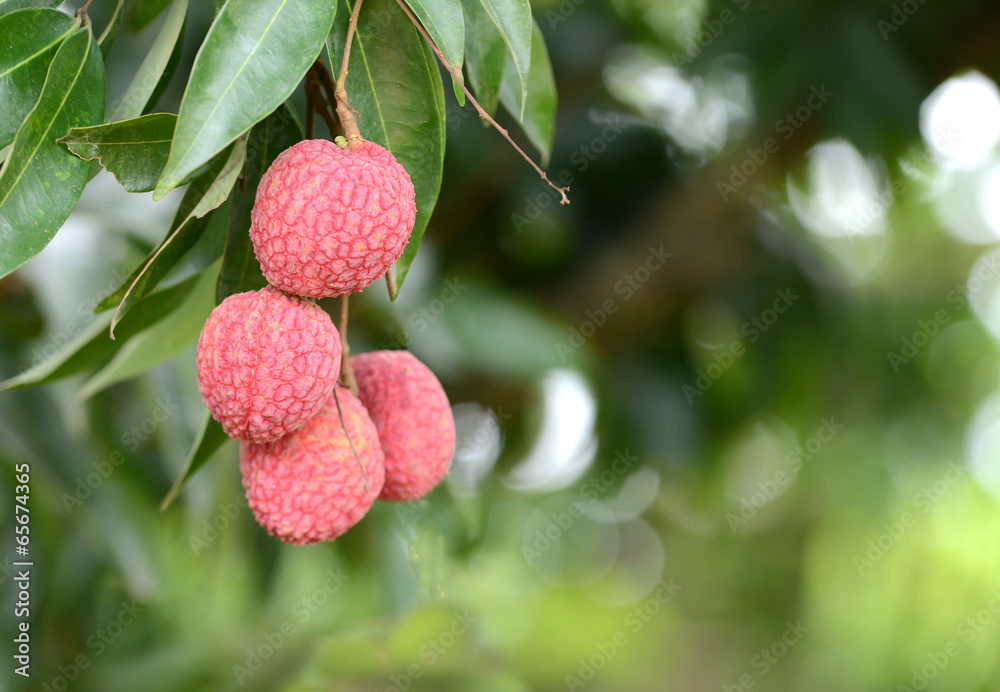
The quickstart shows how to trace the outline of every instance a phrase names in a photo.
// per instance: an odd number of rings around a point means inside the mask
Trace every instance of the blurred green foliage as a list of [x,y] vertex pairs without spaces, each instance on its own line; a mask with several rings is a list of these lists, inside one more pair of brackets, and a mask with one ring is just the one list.
[[[191,347],[142,377],[77,398],[84,378],[0,395],[4,637],[13,631],[14,465],[31,464],[32,680],[5,675],[0,690],[342,690],[941,690],[971,692],[1000,689],[1000,514],[996,501],[998,353],[989,291],[973,290],[969,269],[993,242],[963,243],[948,211],[969,211],[948,194],[979,184],[997,156],[996,146],[972,173],[943,170],[920,136],[920,105],[942,81],[971,69],[998,75],[1000,10],[989,2],[538,0],[533,11],[550,50],[561,102],[549,176],[571,183],[572,205],[563,208],[501,139],[449,94],[444,185],[417,261],[396,305],[375,285],[353,303],[353,350],[408,346],[439,375],[459,413],[459,457],[450,482],[415,506],[382,504],[336,543],[296,549],[268,538],[244,505],[233,443],[225,444],[164,514],[159,509],[203,420]],[[89,323],[91,309],[152,247],[158,231],[109,184],[89,187],[65,237],[0,285],[0,374],[10,378]],[[818,205],[824,182],[817,143],[849,141],[892,202],[873,207],[883,230],[822,234],[821,215],[848,203]],[[821,84],[832,94],[724,201],[717,186],[745,164]],[[112,53],[141,57],[159,21],[137,33],[121,32]],[[208,29],[212,7],[196,2],[185,31],[196,40]],[[109,93],[120,93],[131,77],[120,60],[108,73]],[[146,1],[126,12],[126,28],[145,23]],[[655,269],[647,261],[660,245],[671,256]],[[181,62],[189,68],[197,41],[185,39]],[[779,291],[795,296],[771,322]],[[179,105],[178,84],[170,84],[164,109]],[[101,27],[114,2],[90,10]]]

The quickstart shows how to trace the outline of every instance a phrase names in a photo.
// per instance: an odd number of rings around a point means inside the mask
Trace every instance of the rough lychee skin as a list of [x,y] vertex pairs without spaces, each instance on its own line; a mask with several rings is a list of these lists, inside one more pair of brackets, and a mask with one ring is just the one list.
[[321,409],[335,386],[341,363],[341,344],[339,335],[328,314],[312,301],[289,295],[269,286],[260,290],[231,295],[213,310],[202,331],[197,350],[198,385],[204,402],[228,435],[239,440],[261,443],[275,440],[301,427]]
[[385,456],[386,476],[380,499],[392,501],[409,501],[423,498],[446,476],[455,448],[455,426],[448,399],[439,381],[427,367],[408,351],[377,351],[351,357],[350,362],[359,386],[359,396],[376,426]]
[[387,149],[368,141],[355,141],[343,149],[328,140],[303,140],[277,156],[258,186],[249,232],[264,275],[271,284],[297,296],[328,297],[359,291],[380,278],[401,255],[412,230],[415,217],[414,189],[409,175]]
[[304,427],[277,441],[264,445],[243,443],[240,450],[240,468],[249,505],[258,521],[270,534],[287,543],[302,545],[335,539],[361,520],[377,498],[384,482],[384,458],[375,427],[362,405],[348,390],[338,387],[336,391],[343,417],[342,424],[333,394],[319,413]]

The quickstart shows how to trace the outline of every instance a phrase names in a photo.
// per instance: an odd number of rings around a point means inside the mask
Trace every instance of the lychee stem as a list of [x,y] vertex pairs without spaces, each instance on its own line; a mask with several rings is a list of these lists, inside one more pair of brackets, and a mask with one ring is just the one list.
[[[571,188],[557,186],[549,180],[545,172],[524,152],[510,136],[507,130],[503,128],[484,110],[465,85],[456,69],[446,60],[440,50],[421,25],[406,6],[402,0],[395,0],[428,44],[443,65],[466,95],[469,100],[475,107],[480,117],[484,119],[502,135],[513,147],[535,170],[546,183],[561,195],[560,204],[569,204],[570,200],[565,193]],[[348,34],[348,46],[351,38]]]
[[348,72],[348,66],[352,42],[356,30],[359,11],[363,0],[356,0],[349,21],[345,42],[341,68],[336,84],[335,97],[337,114],[342,126],[349,146],[353,141],[363,140],[351,109],[348,104],[345,86]]
[[351,439],[345,423],[336,389],[336,386],[333,391],[336,406],[341,424],[352,451],[357,461],[362,472],[364,482],[366,491],[370,489],[365,469],[355,448]]
[[394,267],[390,266],[385,276],[389,295],[390,301],[394,301],[398,292],[398,286],[394,270]]
[[349,359],[350,349],[347,337],[349,302],[349,295],[345,294],[340,297],[341,303],[340,317],[338,325],[338,329],[340,336],[342,349],[341,356],[341,363],[340,384],[348,389],[353,395],[358,396],[359,388],[351,365]]

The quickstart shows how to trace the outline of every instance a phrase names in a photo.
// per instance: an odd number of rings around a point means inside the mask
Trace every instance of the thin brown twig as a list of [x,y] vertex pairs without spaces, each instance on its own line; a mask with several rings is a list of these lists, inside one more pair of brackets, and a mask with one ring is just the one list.
[[470,101],[475,107],[480,117],[484,119],[501,134],[528,163],[532,166],[546,184],[561,194],[560,204],[569,204],[570,200],[566,194],[570,187],[559,187],[549,180],[546,174],[517,144],[511,137],[506,129],[502,127],[484,110],[465,85],[457,71],[445,58],[441,51],[407,7],[402,0],[395,0],[431,48],[442,64],[459,85]]
[[94,0],[87,0],[81,8],[77,11],[76,15],[81,18],[82,24],[85,25],[89,24],[89,18],[87,15],[87,11]]
[[316,112],[322,117],[330,132],[331,136],[336,136],[339,131],[339,126],[333,114],[331,102],[324,93],[323,82],[325,77],[329,82],[329,76],[322,62],[318,59],[307,72],[306,83],[307,107],[307,139],[313,139],[313,131],[309,129],[308,118],[314,118]]
[[343,128],[348,144],[362,139],[352,110],[348,104],[346,91],[345,87],[352,41],[356,31],[358,18],[362,0],[356,0],[348,25],[341,68],[336,84],[335,93],[336,112]]
[[394,301],[398,292],[398,286],[394,270],[394,267],[390,266],[385,276],[390,301]]
[[359,390],[358,385],[349,361],[350,349],[347,337],[348,326],[349,294],[345,294],[340,297],[340,316],[338,326],[340,337],[342,350],[341,355],[342,360],[341,363],[340,384],[348,389],[353,395],[358,396]]
[[336,96],[336,88],[328,70],[322,60],[317,59],[313,66],[321,91],[318,96],[322,106],[320,113],[327,125],[332,138],[343,134],[341,126],[336,116],[335,110]]
[[314,139],[315,133],[316,92],[317,86],[312,77],[312,67],[306,74],[305,88],[306,102],[306,111],[305,134],[306,139]]
[[355,448],[351,439],[345,423],[336,388],[334,386],[333,395],[341,424],[350,447],[361,469],[366,490],[370,489],[365,469],[363,464]]

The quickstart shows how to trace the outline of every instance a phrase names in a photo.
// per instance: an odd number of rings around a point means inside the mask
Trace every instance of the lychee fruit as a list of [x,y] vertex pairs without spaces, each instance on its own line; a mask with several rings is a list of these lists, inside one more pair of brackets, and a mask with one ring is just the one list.
[[347,294],[365,288],[387,272],[390,266],[400,257],[412,231],[415,217],[414,189],[409,175],[389,151],[374,143],[358,139],[341,147],[327,140],[303,140],[281,153],[263,176],[257,190],[249,232],[264,275],[270,284],[295,295],[320,298]]
[[350,362],[359,387],[359,396],[376,426],[385,457],[385,484],[379,498],[391,501],[410,501],[424,497],[446,476],[455,448],[455,426],[448,399],[439,381],[427,367],[408,351],[376,351],[351,357]]
[[228,435],[239,440],[261,443],[275,440],[301,427],[321,409],[335,386],[341,363],[341,344],[339,335],[328,314],[312,301],[289,295],[269,286],[260,290],[231,295],[213,310],[202,331],[197,348],[198,386],[204,402]]
[[249,505],[259,523],[272,535],[285,542],[300,545],[335,539],[357,523],[368,511],[378,496],[384,481],[384,457],[376,429],[361,403],[346,389],[337,386],[336,398],[332,395],[319,413],[302,428],[277,441],[262,445],[245,443],[240,448],[240,468]]

